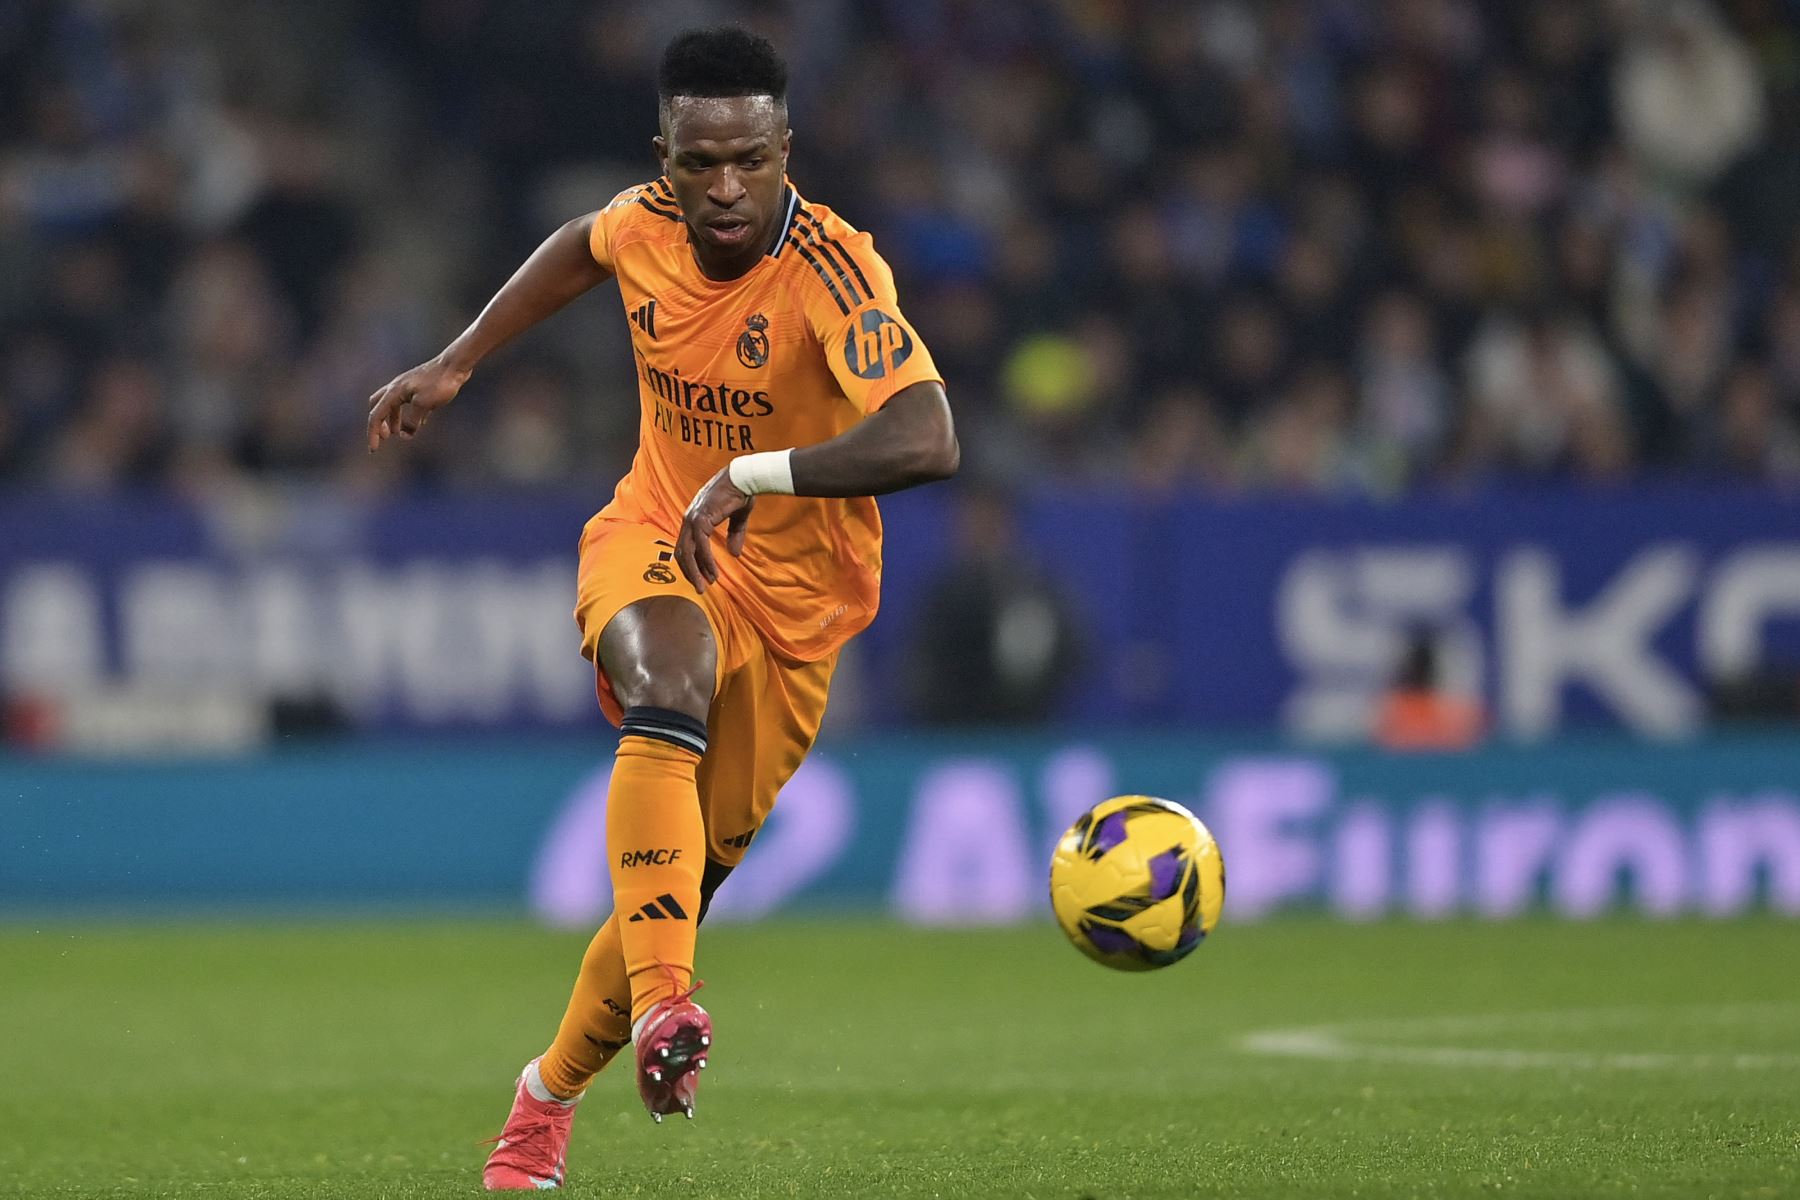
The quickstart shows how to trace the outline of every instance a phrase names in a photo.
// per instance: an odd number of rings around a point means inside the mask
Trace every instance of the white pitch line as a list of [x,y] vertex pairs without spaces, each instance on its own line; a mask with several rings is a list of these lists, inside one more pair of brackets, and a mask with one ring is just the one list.
[[[1705,1069],[1764,1070],[1800,1067],[1800,1054],[1732,1053],[1622,1053],[1441,1046],[1408,1046],[1371,1043],[1357,1038],[1375,1032],[1444,1031],[1446,1025],[1470,1032],[1501,1029],[1520,1024],[1524,1014],[1494,1014],[1489,1017],[1422,1018],[1415,1021],[1396,1020],[1259,1031],[1240,1038],[1239,1048],[1251,1054],[1319,1060],[1384,1062],[1444,1067],[1501,1069],[1648,1070]],[[1533,1019],[1592,1018],[1596,1010],[1579,1010],[1571,1012],[1529,1014]],[[1608,1020],[1631,1010],[1606,1010]]]

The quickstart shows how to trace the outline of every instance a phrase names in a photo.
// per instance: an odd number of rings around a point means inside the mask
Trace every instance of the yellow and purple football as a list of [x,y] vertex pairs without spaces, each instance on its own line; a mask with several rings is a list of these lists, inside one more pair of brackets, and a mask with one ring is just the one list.
[[1190,954],[1215,927],[1224,901],[1225,871],[1219,847],[1207,828],[1185,807],[1164,799],[1132,794],[1108,799],[1083,814],[1060,839],[1051,862],[1050,889],[1055,918],[1072,943],[1094,961],[1118,970],[1143,971],[1169,966]]

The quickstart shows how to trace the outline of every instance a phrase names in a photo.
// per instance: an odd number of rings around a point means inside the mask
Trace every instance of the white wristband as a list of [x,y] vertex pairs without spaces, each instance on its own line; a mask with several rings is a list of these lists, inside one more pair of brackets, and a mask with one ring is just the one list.
[[748,497],[763,494],[795,494],[791,465],[792,449],[777,451],[758,452],[734,458],[729,464],[728,475],[733,485]]

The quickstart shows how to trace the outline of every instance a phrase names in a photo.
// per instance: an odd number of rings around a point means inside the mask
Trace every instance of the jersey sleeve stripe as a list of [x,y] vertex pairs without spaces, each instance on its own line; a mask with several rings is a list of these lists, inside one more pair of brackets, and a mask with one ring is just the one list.
[[827,288],[843,314],[848,315],[853,308],[845,299],[820,261],[797,236],[793,236],[788,240],[802,256],[813,268]]
[[654,195],[659,199],[673,205],[676,201],[672,186],[666,177],[659,177],[648,185]]
[[848,264],[859,283],[865,296],[873,298],[875,294],[866,277],[857,263],[854,255],[837,239],[826,236],[822,224],[810,211],[802,209],[802,212],[815,236],[815,240],[820,240],[836,249]]
[[636,199],[636,203],[647,210],[672,221],[681,221],[680,213],[667,210],[655,204],[645,195],[639,195]]
[[867,298],[861,294],[851,282],[849,276],[833,254],[830,244],[819,239],[816,229],[808,232],[806,241],[814,247],[826,263],[830,265],[841,285],[844,292],[853,308],[859,305]]

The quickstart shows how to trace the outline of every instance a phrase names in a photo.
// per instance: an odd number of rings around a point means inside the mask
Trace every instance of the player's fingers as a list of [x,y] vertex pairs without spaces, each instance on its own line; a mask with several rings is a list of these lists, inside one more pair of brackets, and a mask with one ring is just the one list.
[[377,397],[371,408],[367,421],[368,448],[371,452],[377,449],[383,439],[389,435],[391,406],[388,390],[384,389]]
[[747,537],[747,523],[754,500],[753,498],[730,516],[728,526],[727,550],[735,557],[741,556]]
[[695,542],[693,535],[693,518],[690,516],[684,519],[675,547],[675,560],[683,575],[696,590],[703,593],[706,588],[706,583],[695,563],[693,549]]
[[697,568],[708,583],[716,582],[718,578],[718,571],[711,544],[711,525],[717,525],[712,521],[706,528],[696,528],[693,540],[693,552]]

